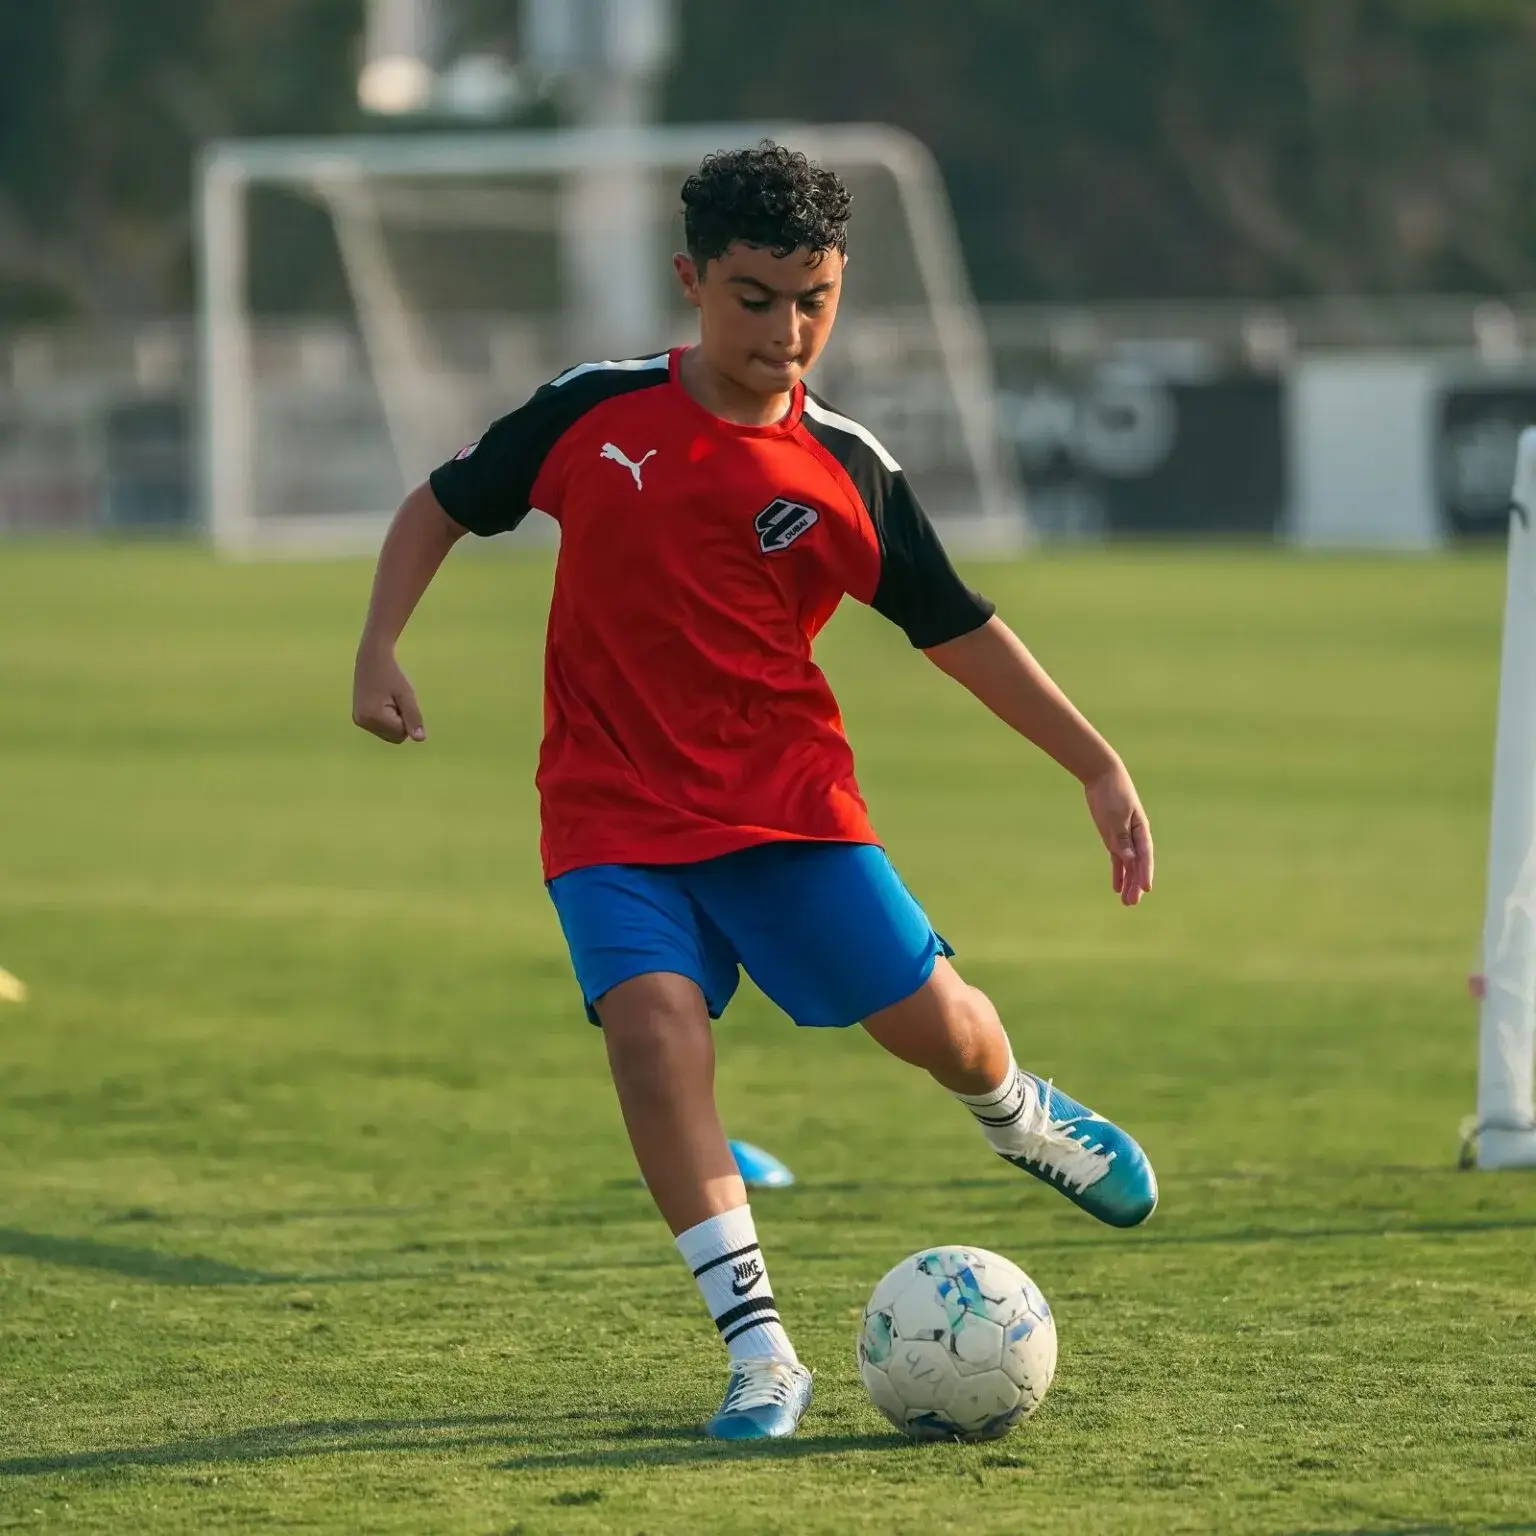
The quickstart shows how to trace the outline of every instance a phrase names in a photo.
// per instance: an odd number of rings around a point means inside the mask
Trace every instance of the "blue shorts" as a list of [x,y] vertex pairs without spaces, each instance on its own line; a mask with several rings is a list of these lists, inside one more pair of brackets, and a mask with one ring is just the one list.
[[635,976],[657,972],[679,973],[698,983],[712,1017],[719,1018],[737,989],[741,967],[773,1002],[801,1026],[847,1027],[913,994],[928,980],[938,954],[953,954],[902,882],[881,847],[849,843],[773,842],[705,861],[678,865],[598,865],[570,871],[549,884],[591,1021],[598,1022],[594,1006],[610,989]]

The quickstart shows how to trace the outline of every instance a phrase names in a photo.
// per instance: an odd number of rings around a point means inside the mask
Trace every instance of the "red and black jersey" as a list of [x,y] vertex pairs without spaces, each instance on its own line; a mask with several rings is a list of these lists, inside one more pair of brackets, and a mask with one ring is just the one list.
[[797,386],[787,415],[773,425],[748,427],[715,417],[679,381],[680,350],[641,360],[584,364],[559,376],[431,476],[431,488],[447,515],[475,534],[512,530],[532,508],[553,517],[562,529],[546,645],[545,730],[538,772],[546,879],[585,865],[689,863],[784,838],[875,843],[835,698],[812,656],[812,641],[846,593],[886,614],[920,647],[934,646],[979,628],[994,610],[956,574],[898,464],[872,434]]

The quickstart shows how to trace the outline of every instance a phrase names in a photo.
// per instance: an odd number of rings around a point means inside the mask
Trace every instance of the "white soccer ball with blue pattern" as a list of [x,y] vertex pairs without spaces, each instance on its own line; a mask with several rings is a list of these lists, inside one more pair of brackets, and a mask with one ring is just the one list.
[[928,1249],[906,1258],[879,1281],[866,1307],[856,1349],[861,1376],[875,1405],[903,1434],[918,1440],[982,1440],[998,1438],[1037,1409],[1054,1377],[1058,1345],[1054,1319],[1040,1288],[1010,1260],[983,1249],[957,1246]]

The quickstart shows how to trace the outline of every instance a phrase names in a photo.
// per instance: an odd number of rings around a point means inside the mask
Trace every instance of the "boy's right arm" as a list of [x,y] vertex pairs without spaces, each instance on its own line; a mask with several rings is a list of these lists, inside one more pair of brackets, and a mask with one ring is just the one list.
[[395,657],[395,644],[420,599],[452,547],[467,530],[444,511],[429,484],[424,484],[409,494],[397,512],[380,551],[368,611],[358,649],[354,672],[353,723],[390,743],[425,740],[425,729],[415,695]]
[[[635,388],[666,381],[665,356],[654,359],[643,371],[626,364],[611,373],[579,366],[541,388],[526,403],[491,424],[482,437],[433,471],[427,482],[409,494],[395,517],[381,549],[369,609],[355,662],[353,722],[389,743],[426,740],[416,696],[395,659],[395,645],[409,617],[452,547],[466,532],[487,538],[516,528],[532,508],[545,463],[559,439],[586,412],[622,387]],[[548,509],[558,508],[558,484],[549,485],[540,503]]]

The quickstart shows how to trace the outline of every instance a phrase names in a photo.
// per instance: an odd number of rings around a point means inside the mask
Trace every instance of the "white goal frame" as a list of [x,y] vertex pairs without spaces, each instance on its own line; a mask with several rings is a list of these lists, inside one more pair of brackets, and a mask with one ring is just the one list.
[[1521,435],[1511,510],[1482,965],[1474,990],[1481,998],[1477,1114],[1464,1133],[1463,1160],[1484,1169],[1536,1166],[1536,924],[1536,526],[1536,427]]
[[[978,516],[959,521],[949,536],[957,549],[979,554],[1012,552],[1029,534],[1018,468],[998,435],[994,372],[941,176],[928,148],[906,132],[884,125],[733,124],[716,125],[362,136],[327,139],[223,142],[209,147],[199,177],[198,247],[200,282],[200,462],[205,524],[216,550],[226,555],[347,553],[375,549],[395,508],[359,508],[356,513],[286,517],[274,528],[255,511],[252,327],[247,304],[247,197],[255,186],[318,190],[334,209],[344,208],[367,176],[450,177],[500,174],[567,175],[692,169],[710,152],[771,137],[821,159],[885,170],[892,178],[912,242],[912,255],[978,494]],[[343,260],[355,280],[372,272],[378,312],[361,317],[365,350],[383,352],[413,319],[403,302],[390,303],[387,265],[372,258],[365,226],[338,229]],[[388,370],[375,369],[388,423],[398,451],[401,413],[390,409]]]

